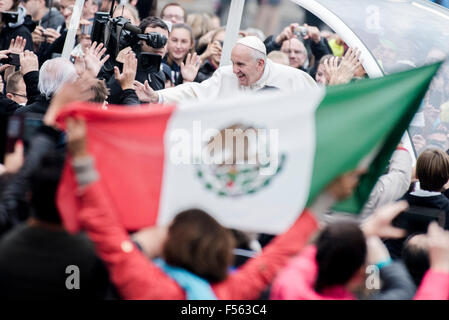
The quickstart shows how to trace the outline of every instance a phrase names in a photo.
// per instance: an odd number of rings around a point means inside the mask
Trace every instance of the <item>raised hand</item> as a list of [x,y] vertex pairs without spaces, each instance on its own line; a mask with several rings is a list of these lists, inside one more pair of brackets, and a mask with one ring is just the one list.
[[291,24],[285,28],[283,30],[275,39],[275,42],[280,45],[283,41],[292,39],[295,35],[294,34],[295,29],[299,27],[299,24],[297,23],[293,23]]
[[316,27],[312,26],[309,26],[306,24],[303,25],[307,28],[307,34],[304,38],[305,40],[307,39],[311,39],[316,43],[320,42],[321,40],[321,34],[320,30]]
[[33,31],[31,35],[32,35],[32,40],[35,45],[39,46],[44,40],[44,30],[41,26],[37,26],[34,31]]
[[119,83],[122,89],[123,90],[130,89],[134,89],[133,84],[136,76],[137,68],[137,59],[133,51],[129,51],[124,58],[123,69],[122,73],[120,73],[119,68],[115,66],[114,69],[115,78]]
[[427,235],[429,252],[429,257],[431,268],[436,271],[445,272],[449,272],[449,232],[441,228],[436,222],[432,222],[429,226]]
[[94,96],[94,92],[92,91],[92,87],[98,80],[94,77],[92,77],[89,73],[85,73],[74,82],[68,82],[63,85],[56,93],[51,101],[49,108],[48,108],[43,120],[46,125],[51,126],[55,125],[55,120],[57,115],[62,108],[67,104],[77,101],[88,101]]
[[208,58],[215,55],[219,55],[221,56],[222,49],[221,45],[218,41],[214,41],[209,43],[205,51],[200,57],[201,60],[204,61]]
[[[0,60],[5,59],[7,59],[10,52],[9,50],[1,50],[0,53]],[[11,66],[8,64],[4,64],[0,66],[0,73],[2,72],[9,67]]]
[[357,186],[360,180],[360,176],[367,171],[363,169],[357,169],[343,174],[335,179],[326,187],[326,191],[336,200],[343,200],[351,196],[354,190]]
[[37,55],[36,55],[31,51],[27,50],[19,54],[20,62],[20,70],[23,75],[33,71],[39,71],[39,64]]
[[19,54],[23,52],[26,45],[26,39],[20,36],[18,36],[14,39],[11,39],[9,50],[12,53]]
[[361,52],[356,48],[349,48],[344,57],[342,58],[340,63],[336,69],[335,67],[335,63],[331,63],[334,65],[330,65],[325,62],[325,68],[328,73],[329,79],[329,85],[343,84],[350,82],[354,75],[357,69],[361,64],[360,60],[359,60]]
[[392,225],[393,219],[397,216],[403,211],[408,208],[408,203],[405,201],[400,201],[386,205],[379,208],[370,216],[362,223],[362,229],[366,237],[376,236],[382,238],[390,238],[392,239],[405,237],[406,233],[406,230],[397,228]]
[[43,34],[46,38],[46,42],[51,44],[62,35],[57,31],[56,30],[51,28],[48,28],[44,30]]
[[17,173],[23,165],[24,161],[24,148],[23,143],[21,140],[17,140],[15,144],[13,153],[9,153],[5,155],[4,161],[6,172],[11,173]]
[[192,56],[190,53],[187,55],[186,62],[181,62],[181,72],[184,82],[192,82],[195,78],[201,65],[201,61],[200,56],[199,58],[195,52]]
[[93,42],[84,52],[84,59],[86,71],[90,72],[92,76],[96,77],[100,71],[105,62],[109,59],[109,55],[103,56],[107,49],[103,45],[103,43],[97,44],[97,42]]
[[153,90],[149,85],[148,81],[147,81],[143,84],[137,81],[134,81],[134,88],[139,99],[142,102],[156,103],[159,101],[159,97],[158,93]]

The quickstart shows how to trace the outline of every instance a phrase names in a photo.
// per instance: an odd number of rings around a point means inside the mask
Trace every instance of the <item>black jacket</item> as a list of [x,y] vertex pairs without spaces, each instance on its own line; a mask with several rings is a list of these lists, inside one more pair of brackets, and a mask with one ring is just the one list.
[[[445,229],[449,231],[449,200],[446,196],[442,194],[433,196],[420,196],[412,195],[409,191],[402,199],[408,201],[409,205],[439,209],[445,212],[446,216]],[[385,240],[385,243],[389,251],[391,256],[395,259],[401,258],[403,246],[404,242],[406,238],[390,240]]]
[[194,81],[197,82],[201,83],[201,82],[210,78],[216,70],[217,69],[208,59],[201,67],[198,72],[197,76]]
[[33,51],[33,43],[31,33],[35,30],[36,24],[32,20],[30,16],[26,15],[24,9],[19,9],[19,19],[18,23],[14,24],[13,26],[7,25],[3,27],[0,33],[0,50],[8,50],[11,40],[17,38],[15,37],[20,36],[26,39],[26,43],[25,50]]
[[[20,299],[40,300],[65,299],[106,299],[110,285],[107,272],[103,264],[96,255],[94,246],[87,236],[80,234],[72,235],[63,229],[57,230],[47,228],[43,226],[30,226],[23,223],[4,235],[0,242],[0,285],[2,289],[0,293],[1,299],[15,300]],[[71,289],[66,286],[75,284],[76,270],[79,272],[79,289]],[[69,269],[69,266],[74,266],[78,269]]]
[[24,220],[29,217],[29,209],[26,194],[29,189],[28,182],[29,177],[39,165],[42,158],[48,151],[56,149],[61,139],[61,132],[50,127],[42,126],[32,141],[26,156],[24,164],[17,174],[10,180],[0,197],[0,238],[3,233]]
[[[39,71],[32,71],[24,75],[24,81],[26,86],[27,98],[27,103],[25,107],[17,103],[0,93],[0,115],[10,115],[14,113],[20,109],[22,113],[23,112],[31,108],[33,111],[30,112],[42,110],[44,105],[46,111],[45,101],[46,99],[41,95],[38,89],[38,85]],[[36,112],[39,113],[46,113],[45,112]],[[28,107],[27,109],[23,108]]]
[[[122,105],[135,105],[140,103],[134,90],[127,90],[123,91],[119,84],[116,80],[113,71],[113,65],[108,61],[102,69],[98,78],[105,79],[108,89],[109,87],[110,93],[108,99],[109,104]],[[163,72],[159,71],[156,73],[148,73],[138,70],[136,74],[136,80],[143,83],[148,80],[149,85],[154,91],[165,89],[165,76]],[[116,64],[120,67],[121,64],[118,63]]]

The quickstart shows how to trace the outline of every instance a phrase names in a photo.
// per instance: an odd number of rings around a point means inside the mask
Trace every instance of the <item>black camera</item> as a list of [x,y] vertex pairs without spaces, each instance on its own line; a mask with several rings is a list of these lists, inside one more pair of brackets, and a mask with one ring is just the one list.
[[145,41],[147,45],[153,48],[157,49],[162,48],[166,45],[167,41],[167,38],[163,35],[158,33],[152,32],[146,34],[138,35],[138,38]]
[[101,12],[97,12],[95,15],[94,23],[92,28],[91,39],[93,41],[104,43],[104,44],[113,60],[117,57],[118,53],[123,49],[129,46],[135,51],[139,45],[139,41],[143,40],[148,45],[156,49],[164,47],[167,43],[167,39],[164,35],[157,33],[142,33],[141,29],[130,23],[130,20],[122,17],[111,18],[111,13]]
[[2,22],[5,24],[13,23],[14,24],[18,22],[18,16],[19,16],[18,12],[10,12],[6,11],[8,12],[2,12]]
[[11,53],[9,53],[8,56],[8,58],[0,60],[0,63],[3,64],[7,64],[12,65],[18,67],[20,66],[20,61],[19,54]]

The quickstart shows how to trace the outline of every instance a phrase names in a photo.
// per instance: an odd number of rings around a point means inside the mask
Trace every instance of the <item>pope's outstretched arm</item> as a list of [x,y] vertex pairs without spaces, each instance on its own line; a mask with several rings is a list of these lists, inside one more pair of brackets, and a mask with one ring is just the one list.
[[209,97],[217,96],[220,89],[220,84],[222,76],[222,70],[218,69],[213,75],[212,77],[200,83],[192,82],[188,82],[171,88],[155,91],[150,87],[147,80],[144,84],[137,81],[134,82],[134,88],[141,102],[158,103],[162,104],[186,102],[190,100],[203,99]]

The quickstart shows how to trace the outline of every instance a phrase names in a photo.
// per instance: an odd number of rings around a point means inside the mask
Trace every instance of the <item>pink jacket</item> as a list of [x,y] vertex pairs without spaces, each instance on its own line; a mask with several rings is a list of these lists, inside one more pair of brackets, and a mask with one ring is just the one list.
[[337,286],[327,289],[321,294],[315,292],[314,287],[318,273],[318,266],[315,259],[317,248],[314,246],[308,246],[303,252],[302,254],[292,259],[289,263],[286,268],[281,271],[275,280],[272,286],[270,299],[277,300],[353,300],[357,298],[353,295],[342,286]]
[[[317,250],[315,246],[309,246],[304,250],[302,254],[292,259],[287,266],[279,274],[273,283],[271,293],[270,299],[279,300],[348,300],[357,298],[342,286],[337,286],[327,289],[321,294],[315,292],[314,287],[318,272],[318,267],[315,259]],[[449,273],[439,272],[429,269],[424,277],[414,297],[414,300],[449,300]]]
[[[79,195],[82,207],[79,217],[80,222],[86,232],[95,245],[97,253],[107,266],[111,279],[123,299],[185,299],[185,294],[180,286],[140,252],[130,241],[129,235],[121,225],[106,201],[99,182],[95,182],[82,189]],[[297,254],[307,243],[310,237],[317,229],[317,222],[312,214],[306,209],[289,230],[275,238],[262,252],[259,256],[251,259],[224,280],[211,286],[218,299],[256,299],[271,282],[279,271],[293,255]]]

